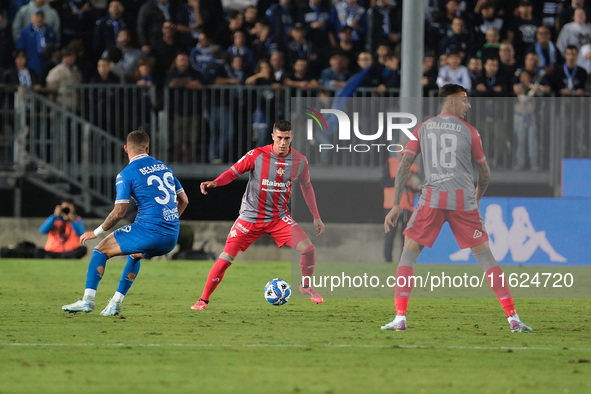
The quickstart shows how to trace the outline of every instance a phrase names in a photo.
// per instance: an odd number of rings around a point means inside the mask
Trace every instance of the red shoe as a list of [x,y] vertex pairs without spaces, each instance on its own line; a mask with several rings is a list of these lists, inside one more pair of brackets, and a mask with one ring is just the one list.
[[192,310],[203,310],[207,307],[208,303],[207,303],[203,300],[200,299],[197,303],[192,306],[191,307]]
[[323,302],[323,298],[315,289],[311,287],[307,287],[305,288],[301,286],[300,285],[299,289],[302,294],[305,294],[309,296],[312,301],[313,302],[319,304]]

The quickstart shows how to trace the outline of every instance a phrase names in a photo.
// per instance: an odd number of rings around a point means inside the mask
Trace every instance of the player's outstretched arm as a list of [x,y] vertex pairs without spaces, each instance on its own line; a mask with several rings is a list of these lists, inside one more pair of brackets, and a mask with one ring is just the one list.
[[480,201],[484,194],[489,184],[490,180],[490,170],[488,165],[486,161],[485,162],[477,164],[478,176],[476,190],[476,197],[477,203],[479,206]]
[[85,245],[88,240],[95,239],[99,235],[104,232],[108,230],[115,225],[124,217],[128,207],[129,203],[117,203],[107,217],[99,227],[93,231],[86,232],[80,237],[80,241],[81,245]]
[[177,206],[178,212],[180,217],[188,205],[189,202],[187,194],[183,191],[178,194],[177,195]]

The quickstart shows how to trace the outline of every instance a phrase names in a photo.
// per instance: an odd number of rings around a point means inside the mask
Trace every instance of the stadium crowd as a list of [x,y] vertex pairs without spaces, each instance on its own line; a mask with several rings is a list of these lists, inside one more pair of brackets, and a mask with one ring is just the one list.
[[[380,93],[400,87],[402,0],[112,0],[11,0],[2,3],[0,14],[0,70],[5,84],[16,84],[51,94],[67,84],[136,84],[147,87],[200,90],[209,85],[246,85],[296,88],[313,95],[320,90],[334,91],[347,85],[351,94],[357,87],[374,88]],[[425,52],[423,64],[423,95],[427,96],[446,83],[457,83],[467,88],[472,96],[490,97],[577,96],[591,95],[591,26],[591,5],[582,0],[425,0]],[[223,103],[217,103],[208,118],[214,131],[228,115]],[[218,161],[223,152],[219,145],[236,134],[230,127],[210,149],[209,161]],[[517,115],[527,119],[517,125],[527,125],[528,105],[525,101]],[[75,109],[77,99],[61,104]],[[268,137],[267,129],[263,127],[261,141]],[[521,168],[525,160],[518,158],[515,165]],[[190,139],[189,144],[198,143],[198,136]],[[536,168],[535,158],[530,158],[532,168]]]
[[[188,53],[191,67],[189,77],[205,85],[217,83],[263,85],[276,83],[301,89],[342,87],[356,72],[371,67],[360,86],[367,87],[396,88],[400,86],[400,57],[402,0],[112,0],[12,0],[3,3],[0,18],[0,66],[6,83],[18,83],[30,86],[53,86],[65,82],[115,83],[119,82],[163,86],[171,80],[175,71],[173,64],[178,53]],[[459,83],[478,96],[512,96],[525,93],[519,78],[522,69],[531,73],[533,94],[556,95],[583,95],[589,92],[591,64],[591,24],[587,23],[591,10],[591,5],[582,0],[425,0],[425,53],[423,69],[425,93],[447,82]]]

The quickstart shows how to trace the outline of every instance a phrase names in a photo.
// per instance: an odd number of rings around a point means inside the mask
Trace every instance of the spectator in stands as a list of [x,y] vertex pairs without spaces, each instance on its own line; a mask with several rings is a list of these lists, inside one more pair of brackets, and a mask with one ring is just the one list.
[[[467,66],[469,75],[471,82],[472,87],[474,88],[482,77],[483,73],[483,68],[482,59],[478,57],[471,57],[468,62]],[[473,94],[473,90],[468,93]]]
[[[27,111],[30,111],[30,99],[23,89],[26,88],[36,91],[40,91],[42,88],[41,80],[33,70],[27,67],[27,60],[26,53],[22,50],[16,52],[14,59],[14,67],[5,71],[3,75],[2,83],[9,85],[18,85],[18,93],[24,100]],[[14,97],[13,95],[8,95],[8,102],[14,105],[13,101]]]
[[273,76],[276,83],[283,84],[285,76],[287,71],[285,67],[285,55],[282,51],[277,51],[271,53],[269,60],[270,66],[271,64]]
[[[112,71],[116,73],[122,80],[128,80],[136,70],[139,60],[146,55],[138,48],[132,46],[132,39],[129,30],[125,29],[120,29],[117,35],[117,47],[121,52],[121,59],[115,63],[118,69]],[[108,54],[103,53],[102,57],[104,57]]]
[[216,47],[208,33],[202,32],[199,36],[198,40],[198,44],[191,50],[190,55],[190,61],[191,65],[194,69],[199,71],[203,73],[206,67],[210,62],[214,61],[214,57],[212,53]]
[[535,52],[538,56],[539,61],[538,66],[544,68],[546,73],[551,73],[553,69],[562,63],[562,56],[554,44],[551,40],[551,31],[547,26],[543,25],[538,28],[536,34],[536,41],[530,47],[527,52]]
[[482,47],[477,51],[476,56],[481,59],[485,59],[491,57],[498,57],[501,44],[500,39],[500,34],[498,30],[493,28],[489,28],[485,36],[486,40]]
[[565,55],[565,61],[564,66],[555,68],[553,72],[547,75],[543,82],[544,86],[544,92],[546,95],[553,94],[564,97],[580,97],[584,95],[584,87],[587,76],[586,71],[582,68],[577,66],[576,63],[578,56],[578,51],[576,46],[572,45],[566,48]]
[[9,68],[12,66],[11,61],[13,52],[14,44],[12,38],[12,34],[9,28],[9,24],[5,22],[4,15],[0,12],[0,70]]
[[[514,109],[514,133],[516,138],[515,161],[513,169],[518,170],[525,168],[526,159],[528,160],[531,170],[536,171],[540,169],[538,158],[538,135],[535,97],[543,95],[542,87],[533,83],[533,76],[527,71],[520,71],[518,78],[518,83],[513,85],[513,89],[514,93],[517,97],[517,102]],[[526,146],[527,148],[527,158],[526,155]]]
[[357,70],[357,56],[361,48],[361,47],[352,40],[353,30],[350,26],[343,26],[339,33],[339,40],[337,46],[337,50],[341,52],[347,59],[347,67],[350,72],[353,73]]
[[367,70],[365,75],[357,87],[364,88],[375,88],[382,84],[381,66],[374,63],[373,57],[371,53],[366,51],[361,51],[357,58],[358,72],[363,72],[361,71]]
[[535,42],[535,33],[538,27],[542,24],[541,21],[533,16],[533,11],[532,0],[519,0],[518,13],[511,24],[509,26],[507,32],[507,41],[513,44],[516,59],[518,63],[522,63],[527,48]]
[[459,52],[453,51],[447,55],[447,64],[440,68],[438,75],[437,82],[438,87],[441,87],[446,84],[451,83],[459,84],[464,87],[469,91],[472,89],[471,80],[467,68],[461,64],[461,58]]
[[46,60],[45,64],[43,68],[40,76],[41,84],[45,86],[45,80],[49,71],[61,62],[61,47],[57,44],[48,44],[44,50],[44,57]]
[[279,46],[280,50],[286,50],[291,35],[291,31],[297,20],[297,9],[291,0],[279,0],[279,4],[272,4],[266,11],[265,15],[269,23],[271,29],[271,33],[276,39]]
[[537,17],[542,20],[543,25],[549,27],[552,37],[556,37],[557,30],[560,25],[560,16],[563,12],[565,0],[542,0],[540,5],[534,9],[534,14],[537,10]]
[[136,84],[145,88],[138,92],[141,98],[137,101],[140,102],[142,107],[139,116],[139,124],[132,125],[131,129],[137,130],[138,129],[147,130],[149,128],[153,106],[152,99],[152,88],[154,86],[154,77],[152,73],[154,61],[152,58],[143,58],[139,60],[136,70],[131,78],[131,82]]
[[[21,31],[28,26],[34,13],[41,11],[44,16],[44,24],[52,29],[55,35],[55,42],[60,42],[61,25],[60,18],[57,12],[49,5],[47,0],[31,0],[30,2],[19,9],[12,23],[12,32],[13,40],[17,43]],[[29,56],[29,61],[33,60]]]
[[82,83],[88,82],[96,70],[96,62],[90,60],[86,52],[86,47],[81,39],[73,39],[66,47],[70,49],[75,52],[76,58],[76,66],[80,72],[82,77]]
[[167,21],[162,24],[162,37],[154,43],[149,56],[155,59],[154,70],[155,83],[157,87],[162,87],[165,74],[167,73],[182,47],[176,36],[176,27],[172,22]]
[[[176,21],[177,30],[180,36],[179,38],[185,52],[189,52],[197,43],[198,37],[203,28],[204,21],[202,11],[202,4],[206,2],[203,0],[187,0],[187,3],[181,4],[177,12]],[[207,14],[204,16],[207,18]]]
[[137,32],[141,45],[141,50],[146,54],[150,54],[152,45],[162,37],[161,28],[164,23],[169,21],[172,22],[171,18],[171,14],[174,15],[173,10],[171,9],[169,0],[150,0],[145,2],[140,8],[137,17]]
[[509,80],[514,74],[518,66],[515,56],[515,52],[514,48],[512,44],[508,42],[503,42],[499,49],[499,72],[505,79]]
[[325,88],[332,89],[338,89],[342,87],[348,80],[350,75],[348,71],[345,66],[345,59],[341,52],[334,52],[330,57],[329,64],[331,66],[325,69],[321,72],[319,83]]
[[120,29],[127,29],[127,24],[123,17],[125,9],[122,3],[118,0],[113,0],[108,7],[108,13],[104,16],[97,20],[94,30],[93,41],[93,54],[95,59],[99,59],[106,48],[112,45],[116,45],[116,38]]
[[[566,48],[565,55],[565,62],[563,66],[555,68],[553,72],[545,77],[543,81],[543,90],[545,95],[552,94],[561,97],[579,97],[583,96],[587,77],[586,71],[582,68],[577,66],[578,51],[576,46],[572,45]],[[581,133],[580,130],[584,130],[585,126],[582,123],[582,118],[573,111],[572,100],[560,100],[560,105],[562,105],[562,113],[565,115],[562,120],[561,126],[564,131],[564,145],[566,157],[587,157],[588,142],[583,139],[586,133]]]
[[238,11],[231,11],[228,15],[228,21],[220,24],[216,31],[215,36],[211,36],[213,42],[223,48],[227,48],[233,44],[233,33],[238,30],[242,30],[244,23],[244,18],[242,14]]
[[446,0],[444,10],[442,10],[438,17],[435,18],[429,27],[429,32],[425,37],[427,46],[432,49],[437,51],[439,48],[439,44],[443,39],[451,30],[451,26],[453,19],[458,15],[460,7],[459,0]]
[[35,257],[41,258],[79,259],[86,255],[87,251],[86,246],[80,246],[80,237],[85,231],[84,223],[81,217],[77,215],[74,203],[70,200],[64,199],[55,207],[53,215],[52,213],[41,226],[39,230],[42,234],[47,234],[48,238],[43,249],[37,249]]
[[[228,161],[230,152],[229,145],[234,139],[236,129],[231,110],[233,95],[233,91],[226,86],[219,86],[219,89],[215,89],[209,92],[212,97],[207,101],[210,107],[209,116],[210,133],[208,158],[210,163],[217,164]],[[207,65],[204,72],[205,82],[208,85],[235,85],[239,83],[238,79],[233,76],[228,66],[222,58],[222,50],[216,45],[213,51],[214,60]]]
[[90,35],[89,28],[94,22],[93,7],[90,0],[70,0],[62,2],[61,17],[61,23],[63,34],[61,42],[64,46],[74,39],[82,39],[86,45],[90,45]]
[[486,41],[488,41],[486,36],[490,29],[496,29],[500,39],[501,32],[504,32],[505,24],[504,19],[496,15],[496,9],[494,1],[486,0],[477,4],[481,4],[479,13],[480,19],[475,24],[475,36],[474,38],[476,47],[481,48],[484,46]]
[[58,42],[56,34],[52,28],[45,24],[44,11],[39,9],[31,15],[31,23],[26,27],[20,31],[16,45],[16,50],[24,50],[27,55],[29,67],[34,70],[37,75],[41,75],[45,63],[44,50],[46,45]]
[[[91,122],[101,128],[113,135],[118,135],[116,114],[118,113],[122,103],[122,97],[119,89],[110,86],[106,87],[94,87],[92,90],[92,99],[90,107]],[[97,71],[89,81],[90,84],[105,85],[119,84],[121,79],[111,71],[111,61],[106,58],[102,58],[97,61]]]
[[560,14],[560,25],[561,29],[566,23],[573,21],[575,9],[583,9],[585,12],[587,20],[591,20],[591,4],[590,4],[584,0],[564,0],[563,3],[564,4],[562,12]]
[[266,20],[261,20],[256,22],[255,27],[249,31],[253,35],[253,39],[251,45],[257,62],[262,59],[268,59],[271,53],[278,51],[278,46],[275,39],[271,34],[269,25]]
[[[515,85],[519,83],[519,76],[522,71],[526,71],[532,76],[532,80],[531,84],[535,85],[539,88],[541,88],[541,84],[546,74],[545,69],[539,66],[539,57],[535,52],[530,52],[526,54],[524,62],[524,66],[516,71],[512,82],[515,90]],[[534,93],[538,96],[538,90]]]
[[308,62],[306,58],[300,58],[294,61],[293,70],[285,76],[284,84],[289,87],[303,90],[307,90],[316,88],[320,86],[317,80],[313,79],[310,75],[308,71]]
[[234,32],[233,41],[233,45],[226,49],[226,54],[231,58],[237,56],[241,56],[244,60],[246,69],[250,72],[253,70],[256,64],[255,61],[254,53],[251,48],[247,45],[246,41],[247,35],[243,30],[238,30]]
[[79,102],[77,89],[65,90],[68,85],[80,84],[82,81],[82,76],[75,64],[76,64],[76,54],[72,49],[64,48],[61,53],[62,57],[61,62],[49,72],[46,81],[46,87],[52,94],[55,101],[59,104],[65,106],[65,108],[73,112],[77,112]]
[[379,43],[386,42],[393,48],[400,43],[401,28],[402,22],[402,1],[376,0],[374,6],[368,9],[367,14],[367,32],[365,49],[371,52],[375,52]]
[[[254,5],[250,5],[245,8],[243,12],[243,30],[247,32],[247,42],[250,44],[254,39],[254,35],[251,31],[259,20],[258,17],[258,8]],[[262,17],[261,20],[265,20]]]
[[306,30],[303,24],[297,22],[292,30],[292,38],[289,42],[287,50],[287,55],[289,64],[294,64],[296,59],[301,58],[306,58],[308,61],[309,72],[312,77],[317,78],[322,70],[324,64],[321,63],[322,59],[322,50],[320,50],[316,44],[308,40],[306,36]]
[[175,149],[175,161],[190,163],[194,158],[201,159],[199,150],[195,158],[194,151],[200,144],[202,140],[201,117],[201,111],[194,110],[202,107],[201,91],[204,84],[204,78],[202,73],[192,68],[187,54],[181,52],[175,58],[172,70],[166,74],[166,85],[170,90],[171,106],[167,109],[174,112],[169,115],[173,119],[172,132],[173,141],[170,145]]
[[437,81],[438,73],[437,67],[436,58],[433,52],[427,52],[423,59],[423,72],[422,77],[423,97],[429,97],[431,91],[437,91],[438,87],[436,81]]
[[454,17],[451,24],[451,29],[443,39],[441,40],[439,48],[439,54],[444,52],[448,53],[452,51],[459,53],[462,61],[463,62],[475,53],[475,48],[471,41],[470,37],[467,33],[465,27],[465,23],[463,19],[459,17]]
[[556,42],[556,46],[562,55],[566,58],[566,50],[568,46],[575,46],[578,50],[585,44],[591,41],[591,24],[587,24],[586,13],[582,8],[574,10],[573,21],[564,25],[559,34]]
[[387,89],[399,89],[401,84],[400,61],[398,57],[394,53],[390,52],[386,56],[385,66],[382,71],[381,78],[382,76],[382,83],[378,87],[378,92],[383,93]]
[[[313,42],[319,48],[325,48],[327,52],[330,48],[329,33],[329,24],[330,10],[323,4],[323,0],[310,0],[307,5],[303,8],[299,18],[299,22],[303,23],[306,29],[306,36],[310,42]],[[326,60],[328,52],[322,53],[322,58]]]
[[278,95],[276,90],[282,86],[275,81],[270,63],[264,59],[260,59],[255,67],[254,74],[245,80],[245,84],[251,86],[264,86],[269,87],[259,91],[254,91],[254,97],[250,97],[251,100],[256,102],[255,109],[252,116],[252,126],[257,142],[257,146],[263,146],[271,143],[271,127],[273,122],[267,120],[275,118],[274,114],[275,107],[274,103]]
[[333,47],[337,45],[337,36],[343,26],[349,26],[352,30],[351,40],[356,43],[361,47],[363,47],[365,42],[365,35],[367,30],[366,9],[359,4],[358,0],[343,0],[335,4],[331,11],[330,18],[331,29],[329,38]]
[[502,74],[499,74],[499,62],[497,58],[486,58],[483,65],[484,72],[477,81],[473,91],[474,96],[485,97],[506,97],[510,95],[508,90],[510,81],[505,78]]

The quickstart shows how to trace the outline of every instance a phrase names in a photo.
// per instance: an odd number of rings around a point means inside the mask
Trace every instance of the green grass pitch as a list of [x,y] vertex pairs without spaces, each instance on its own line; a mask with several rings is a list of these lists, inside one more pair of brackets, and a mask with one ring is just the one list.
[[96,310],[90,314],[69,315],[61,311],[61,305],[73,302],[82,294],[88,261],[0,259],[0,393],[270,393],[423,393],[591,393],[591,301],[587,299],[516,299],[519,316],[535,329],[533,334],[512,334],[497,299],[459,299],[416,298],[410,301],[408,332],[384,332],[379,329],[393,313],[393,299],[327,299],[319,306],[304,298],[293,298],[284,306],[272,306],[263,299],[263,284],[275,277],[290,278],[290,263],[237,262],[229,270],[206,311],[193,311],[188,308],[197,301],[212,262],[144,261],[139,276],[123,304],[121,317],[100,317],[99,313],[115,291],[124,260],[110,261],[98,291]]

